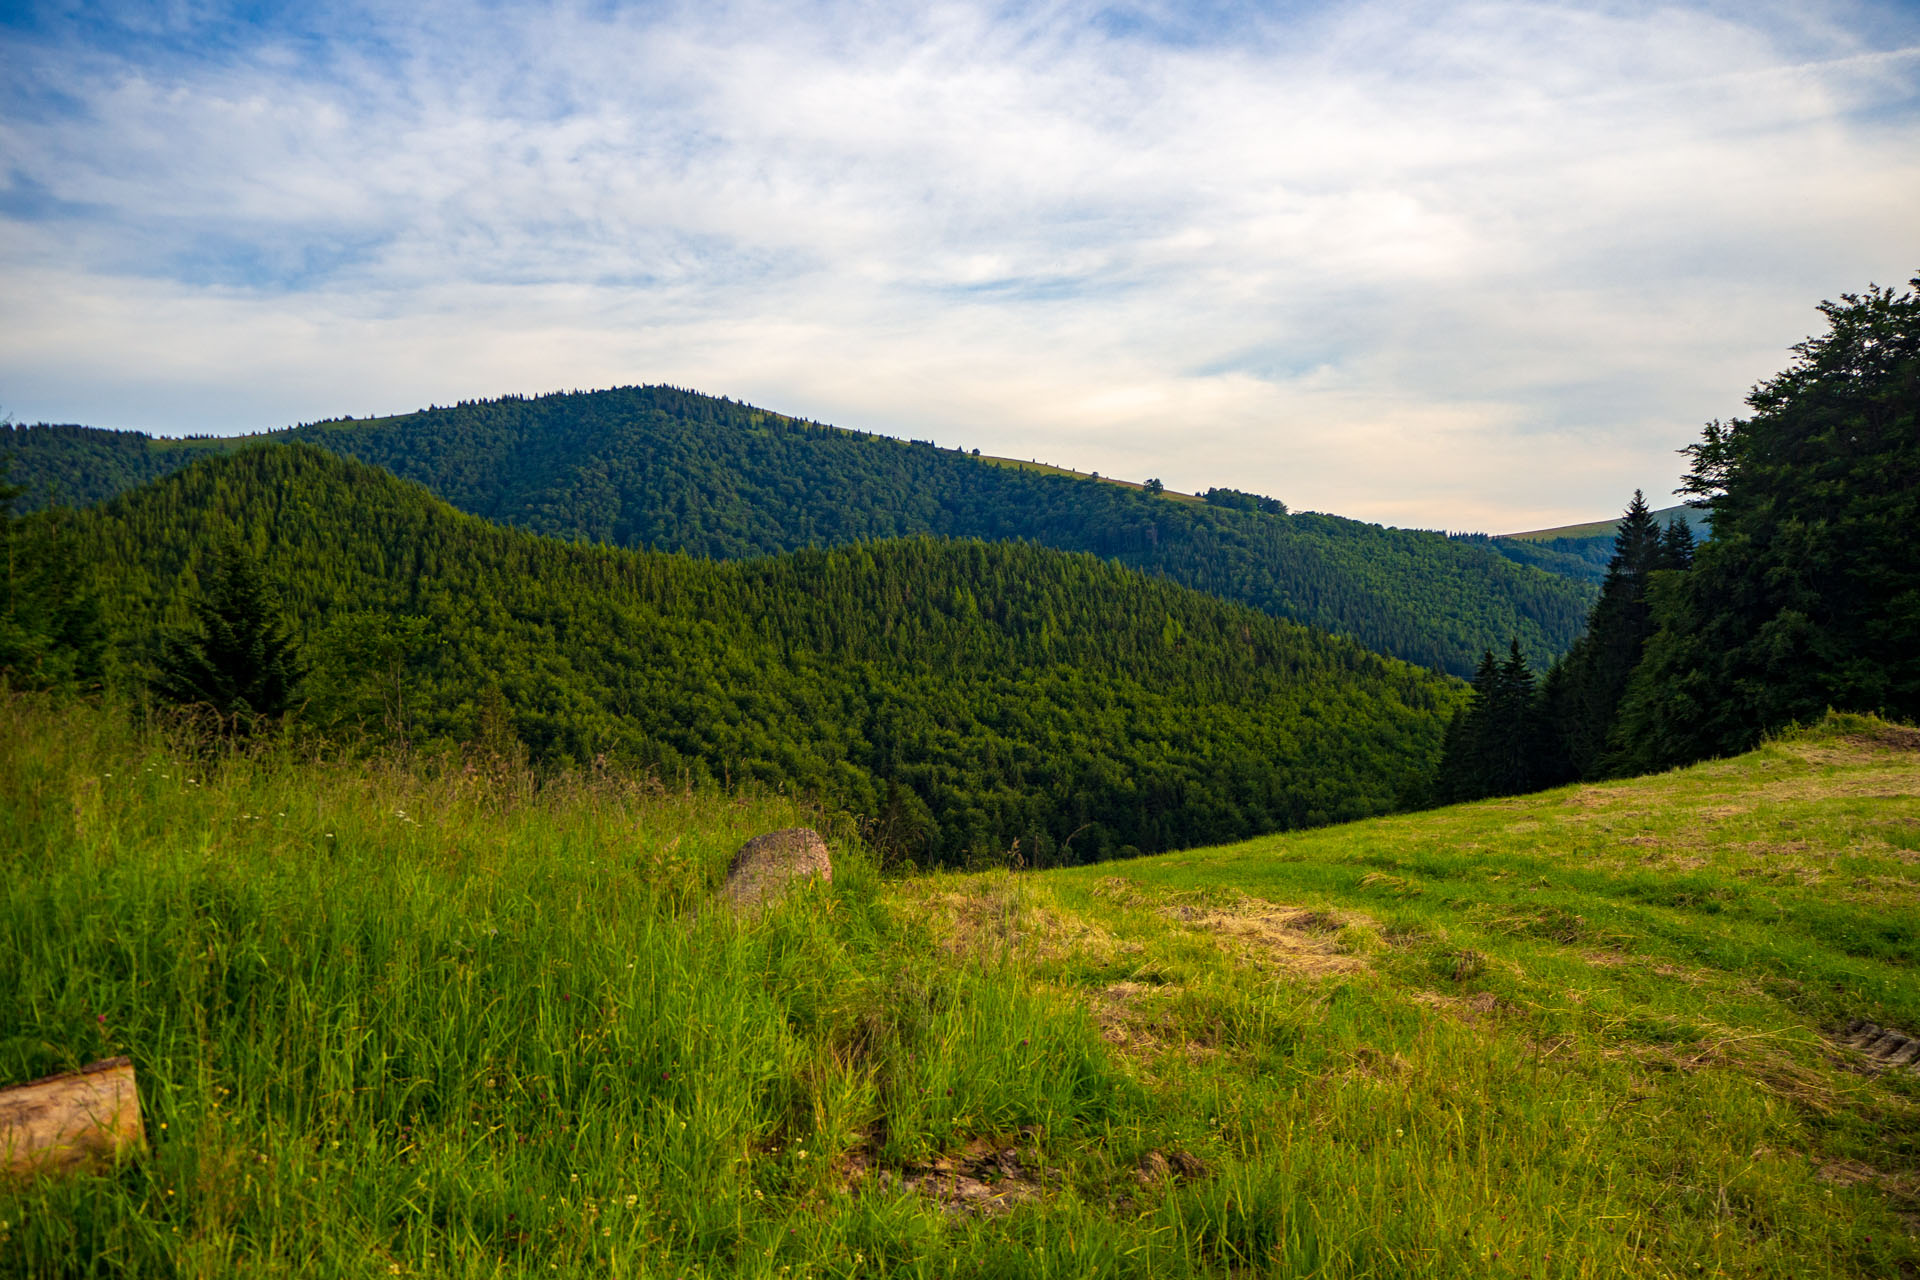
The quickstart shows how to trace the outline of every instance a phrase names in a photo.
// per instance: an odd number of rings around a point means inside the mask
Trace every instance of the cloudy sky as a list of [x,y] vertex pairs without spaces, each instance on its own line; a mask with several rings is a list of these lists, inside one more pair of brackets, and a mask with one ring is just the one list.
[[18,420],[218,434],[519,392],[663,381],[834,423],[1202,489],[1215,483],[1270,492],[1297,506],[1404,525],[1506,531],[1614,513],[1636,485],[1662,501],[1702,420],[1729,415],[1818,323],[1815,302],[1871,283],[1904,284],[1920,263],[1920,10],[1898,3],[1352,3],[756,4],[241,4],[180,0],[150,5],[0,5],[0,273],[0,407]]

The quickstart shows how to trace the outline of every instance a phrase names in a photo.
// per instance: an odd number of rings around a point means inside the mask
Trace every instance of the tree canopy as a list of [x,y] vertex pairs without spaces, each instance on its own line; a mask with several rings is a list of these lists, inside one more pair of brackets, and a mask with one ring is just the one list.
[[565,542],[467,517],[385,471],[301,445],[258,445],[215,457],[69,519],[131,648],[162,631],[202,637],[179,690],[211,704],[265,708],[234,673],[267,672],[271,614],[260,581],[278,582],[290,634],[313,663],[301,696],[305,721],[330,734],[404,740],[420,750],[524,751],[536,763],[612,761],[654,773],[665,783],[746,783],[798,792],[864,819],[877,840],[901,855],[939,864],[1018,855],[1029,866],[1158,850],[1385,812],[1426,799],[1444,725],[1461,697],[1457,683],[1330,636],[1097,559],[1021,543],[899,539],[730,562]]
[[1920,428],[1920,277],[1904,292],[1881,287],[1820,304],[1828,329],[1796,346],[1791,367],[1756,387],[1748,399],[1751,417],[1707,425],[1701,440],[1686,449],[1692,464],[1683,490],[1711,506],[1713,538],[1698,549],[1692,570],[1653,589],[1651,639],[1622,707],[1619,735],[1624,767],[1647,769],[1744,750],[1773,728],[1835,708],[1920,718]]
[[[1490,546],[1288,509],[1277,498],[1217,487],[1201,500],[1008,465],[953,449],[846,431],[668,387],[629,387],[597,392],[476,402],[385,419],[310,424],[269,438],[297,439],[383,467],[472,514],[557,537],[731,559],[910,536],[1019,540],[1094,554],[1260,610],[1351,637],[1373,650],[1464,677],[1483,648],[1502,648],[1516,635],[1534,662],[1548,662],[1578,636],[1593,588],[1513,562]],[[140,435],[36,426],[0,433],[0,446],[18,458],[21,478],[76,503],[96,501],[210,453],[237,447],[234,441],[152,441]]]

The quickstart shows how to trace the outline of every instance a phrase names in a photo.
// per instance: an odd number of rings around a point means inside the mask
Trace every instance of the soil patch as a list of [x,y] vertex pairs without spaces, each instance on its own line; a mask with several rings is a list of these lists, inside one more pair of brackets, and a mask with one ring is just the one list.
[[869,1177],[883,1191],[897,1187],[929,1197],[955,1217],[997,1215],[1042,1198],[1045,1186],[1059,1182],[1060,1170],[1043,1167],[1032,1150],[1023,1153],[1019,1145],[982,1138],[971,1142],[962,1152],[940,1156],[929,1162],[871,1173],[859,1152],[849,1157],[849,1179],[854,1182]]
[[1901,752],[1920,752],[1920,728],[1893,724],[1883,724],[1870,731],[1846,735],[1840,740],[1871,750]]
[[1901,1070],[1920,1073],[1920,1038],[1861,1019],[1854,1019],[1828,1037],[1843,1047],[1863,1056],[1866,1061],[1850,1064],[1874,1074],[1889,1070]]
[[971,892],[930,892],[919,898],[926,920],[933,926],[942,949],[951,954],[978,954],[990,951],[1020,952],[1040,959],[1056,959],[1070,955],[1112,956],[1121,948],[1111,933],[1077,916],[1031,901],[1009,877],[984,883]]

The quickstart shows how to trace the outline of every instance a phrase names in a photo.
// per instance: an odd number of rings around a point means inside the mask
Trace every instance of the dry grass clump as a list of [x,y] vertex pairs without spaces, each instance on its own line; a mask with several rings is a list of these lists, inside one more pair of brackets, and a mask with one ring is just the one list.
[[1360,929],[1377,938],[1378,924],[1362,914],[1295,907],[1240,894],[1228,905],[1194,905],[1172,900],[1160,912],[1188,930],[1210,934],[1227,942],[1240,960],[1254,968],[1312,977],[1355,973],[1369,968],[1366,959],[1354,951]]
[[928,878],[901,884],[897,897],[911,905],[922,924],[929,928],[941,949],[951,955],[980,956],[998,952],[1036,960],[1058,960],[1069,957],[1111,958],[1122,949],[1112,932],[1043,899],[1033,884],[1006,872],[989,876]]

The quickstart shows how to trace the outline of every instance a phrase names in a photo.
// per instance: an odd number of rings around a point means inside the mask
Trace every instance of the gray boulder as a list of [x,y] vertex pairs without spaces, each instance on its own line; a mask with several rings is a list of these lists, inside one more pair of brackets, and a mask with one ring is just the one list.
[[730,861],[723,896],[735,908],[770,906],[784,897],[798,882],[815,876],[830,884],[833,875],[828,847],[822,837],[811,828],[797,827],[762,834],[745,843]]

